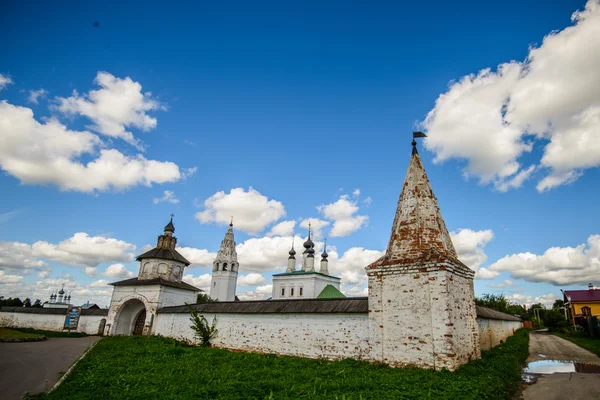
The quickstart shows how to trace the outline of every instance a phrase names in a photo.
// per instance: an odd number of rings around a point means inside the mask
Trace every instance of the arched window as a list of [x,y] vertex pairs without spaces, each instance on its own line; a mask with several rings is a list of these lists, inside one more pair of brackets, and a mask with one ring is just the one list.
[[217,262],[214,263],[213,271],[218,271],[219,267],[219,263]]
[[291,286],[290,289],[290,297],[294,296],[294,286]]
[[226,271],[227,271],[227,263],[223,263],[223,269],[221,270]]
[[303,288],[301,285],[299,288],[299,296],[303,296]]
[[281,285],[281,297],[285,297],[285,285]]

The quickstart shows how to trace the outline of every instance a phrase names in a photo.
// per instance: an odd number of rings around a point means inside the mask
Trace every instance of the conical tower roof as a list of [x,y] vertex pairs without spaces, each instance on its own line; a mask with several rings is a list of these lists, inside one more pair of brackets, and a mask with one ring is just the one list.
[[367,268],[375,268],[388,265],[410,263],[431,257],[431,253],[437,253],[436,257],[445,257],[456,260],[456,252],[442,216],[440,209],[419,155],[413,141],[413,150],[398,203],[388,247],[384,256],[372,264]]
[[235,246],[236,246],[233,230],[233,223],[231,223],[228,230],[225,235],[216,258],[216,260],[233,262],[237,262],[237,254]]

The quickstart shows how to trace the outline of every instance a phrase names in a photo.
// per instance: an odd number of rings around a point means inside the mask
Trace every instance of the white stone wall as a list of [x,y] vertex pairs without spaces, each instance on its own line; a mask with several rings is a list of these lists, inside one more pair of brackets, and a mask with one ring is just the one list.
[[[335,314],[217,314],[218,334],[213,343],[216,347],[263,353],[270,353],[313,358],[323,357],[329,359],[355,358],[368,359],[368,314]],[[159,313],[156,325],[156,334],[187,340],[194,340],[189,313]],[[215,315],[206,313],[205,317],[211,325]]]
[[[10,312],[10,313],[0,311],[0,326],[5,327],[24,328],[28,328],[51,331],[63,331],[66,314],[65,308],[65,315],[57,314],[43,314]],[[98,315],[81,315],[79,321],[78,328],[74,331],[85,333],[91,335],[97,335],[102,318],[107,319],[107,317]]]
[[161,277],[164,279],[179,282],[181,282],[185,266],[183,263],[171,260],[157,259],[152,258],[150,259],[144,259],[140,264],[139,279],[152,279]]
[[215,300],[222,301],[234,301],[235,299],[237,281],[238,271],[226,270],[228,271],[213,271],[211,280],[210,297]]
[[488,350],[503,342],[509,337],[513,335],[516,330],[520,329],[524,324],[520,321],[512,321],[489,319],[479,318],[477,319],[479,334],[479,341],[481,350]]
[[[316,273],[314,274],[282,275],[273,277],[272,299],[283,299],[306,298],[304,299],[316,298],[327,285],[330,284],[340,290],[340,279],[335,277],[321,275]],[[285,287],[285,293],[282,297],[282,287]],[[294,296],[291,295],[291,288],[294,287]],[[301,286],[303,288],[301,296],[299,289]]]

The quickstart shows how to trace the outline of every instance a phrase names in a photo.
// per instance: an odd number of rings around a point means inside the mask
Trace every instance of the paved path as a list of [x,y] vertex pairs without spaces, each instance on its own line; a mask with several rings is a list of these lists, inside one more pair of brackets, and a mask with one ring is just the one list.
[[52,388],[60,378],[59,372],[66,372],[73,363],[94,343],[101,338],[96,336],[76,338],[52,338],[39,342],[11,343],[0,343],[0,397],[4,400],[18,400],[25,392],[34,393],[44,392]]
[[[540,375],[536,383],[527,386],[521,395],[524,400],[580,400],[600,399],[600,374],[584,373],[557,373],[546,375]],[[600,364],[600,357],[562,338],[543,332],[530,332],[529,356],[526,363],[542,360],[574,361],[589,364]]]

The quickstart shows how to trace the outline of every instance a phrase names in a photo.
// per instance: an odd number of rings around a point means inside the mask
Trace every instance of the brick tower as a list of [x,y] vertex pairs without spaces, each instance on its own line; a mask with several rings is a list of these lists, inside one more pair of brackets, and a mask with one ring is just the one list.
[[367,267],[369,287],[369,319],[371,359],[381,361],[396,366],[413,366],[454,370],[471,359],[480,357],[473,284],[474,272],[458,259],[434,194],[413,140],[412,154],[393,223],[391,236],[385,255]]

